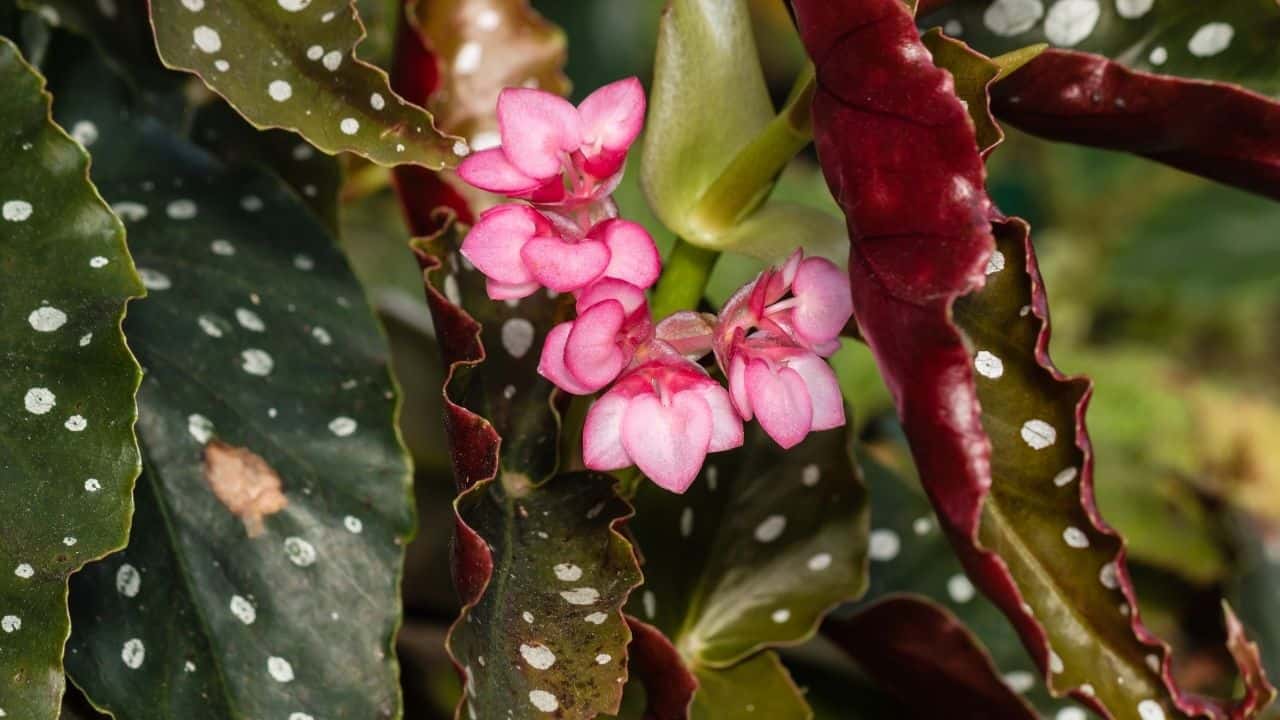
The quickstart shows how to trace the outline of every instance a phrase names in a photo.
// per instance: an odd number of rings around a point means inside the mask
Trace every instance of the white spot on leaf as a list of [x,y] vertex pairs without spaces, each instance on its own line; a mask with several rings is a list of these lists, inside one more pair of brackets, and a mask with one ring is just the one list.
[[130,598],[136,597],[140,591],[141,582],[141,578],[140,574],[135,567],[128,563],[124,563],[118,568],[115,579],[115,585],[119,594],[125,597]]

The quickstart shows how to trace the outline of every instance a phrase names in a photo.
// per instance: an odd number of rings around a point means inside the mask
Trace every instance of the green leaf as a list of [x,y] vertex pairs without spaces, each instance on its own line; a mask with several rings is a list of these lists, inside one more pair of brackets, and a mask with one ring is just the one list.
[[141,375],[120,331],[127,301],[144,293],[125,245],[123,228],[88,179],[88,154],[50,119],[50,95],[44,91],[44,79],[23,59],[11,41],[0,37],[0,233],[0,320],[5,345],[0,357],[0,506],[5,510],[0,525],[0,710],[10,718],[56,718],[63,689],[63,647],[70,629],[66,598],[68,577],[86,563],[124,546],[132,512],[131,493],[140,467],[133,427],[137,414],[134,397]]
[[355,48],[365,34],[351,0],[235,0],[207,3],[202,0],[151,0],[151,16],[160,56],[168,66],[195,73],[212,89],[223,96],[257,128],[275,127],[297,131],[326,153],[353,152],[382,165],[417,164],[437,169],[453,165],[469,151],[465,142],[437,131],[430,114],[392,93],[385,72],[357,58]]
[[792,203],[770,202],[733,227],[724,237],[725,244],[736,252],[761,259],[770,264],[780,263],[798,247],[804,249],[806,256],[822,256],[842,266],[847,265],[849,250],[848,235],[843,222],[836,215],[811,207]]
[[537,488],[513,473],[478,485],[457,500],[458,516],[489,545],[494,562],[490,582],[479,602],[466,610],[450,635],[449,648],[464,663],[468,712],[480,717],[532,717],[595,718],[599,713],[616,711],[627,672],[626,646],[631,635],[619,611],[640,578],[632,548],[615,527],[631,514],[629,506],[615,493],[613,477],[594,473],[560,474]]
[[71,674],[96,704],[128,718],[398,717],[400,702],[392,640],[399,624],[399,581],[404,543],[413,526],[407,461],[395,425],[397,398],[387,367],[385,342],[333,238],[305,205],[278,179],[254,169],[229,167],[136,109],[100,63],[66,54],[68,69],[54,80],[59,93],[58,116],[68,123],[93,122],[105,140],[96,146],[94,174],[125,220],[151,299],[131,313],[127,328],[147,372],[140,394],[139,432],[145,460],[132,541],[123,552],[89,568],[74,582]]
[[756,717],[772,720],[807,720],[814,716],[800,691],[774,651],[764,651],[728,669],[701,668],[695,671],[699,686],[690,710],[690,720],[719,720],[723,718]]
[[641,578],[631,545],[614,528],[631,510],[615,491],[613,478],[596,473],[559,472],[557,445],[559,420],[552,402],[553,386],[537,374],[538,348],[554,323],[568,314],[572,297],[538,293],[517,302],[496,302],[486,298],[483,276],[456,253],[465,229],[450,220],[438,235],[414,242],[427,268],[428,296],[445,359],[451,365],[446,386],[446,411],[456,478],[466,490],[456,502],[455,577],[467,606],[450,634],[449,651],[464,672],[468,693],[463,703],[479,717],[544,717],[589,718],[617,711],[626,677],[627,645],[631,637],[619,610]]
[[934,64],[950,72],[955,82],[955,92],[965,103],[967,112],[974,123],[979,149],[986,154],[1003,140],[1003,131],[991,115],[988,88],[1001,72],[1001,67],[987,57],[975,52],[965,44],[942,33],[940,29],[934,29],[922,34],[921,40],[933,56]]
[[1198,0],[1127,0],[1118,3],[1107,0],[1080,0],[1052,3],[1045,0],[960,0],[921,19],[921,27],[943,26],[949,35],[959,37],[988,56],[1000,55],[1037,42],[1108,56],[1136,70],[1241,83],[1270,96],[1280,92],[1280,54],[1275,53],[1275,39],[1280,31],[1280,5],[1273,0],[1240,0],[1236,2],[1205,2]]
[[757,137],[774,116],[752,33],[749,14],[744,0],[673,0],[665,9],[660,23],[647,123],[640,166],[642,185],[650,204],[661,221],[682,238],[699,244],[716,239],[690,221],[700,199],[737,155],[740,150]]
[[[674,495],[645,482],[636,494],[637,517],[629,523],[649,568],[642,592],[634,594],[627,611],[665,631],[695,674],[711,677],[768,647],[798,643],[811,636],[826,611],[836,604],[858,596],[865,587],[867,506],[865,490],[847,448],[847,428],[812,434],[802,444],[784,453],[755,426],[749,427],[745,447],[710,458],[698,480],[685,495]],[[764,688],[742,685],[736,691],[765,703]],[[717,682],[730,683],[735,675],[732,671]]]
[[862,602],[839,612],[840,617],[847,617],[895,593],[911,593],[927,596],[956,615],[983,643],[1008,684],[1050,717],[1071,703],[1052,698],[1033,663],[1006,618],[986,597],[976,591],[940,528],[930,503],[912,476],[914,469],[903,445],[884,441],[863,452],[862,465],[872,498],[870,576],[868,592]]

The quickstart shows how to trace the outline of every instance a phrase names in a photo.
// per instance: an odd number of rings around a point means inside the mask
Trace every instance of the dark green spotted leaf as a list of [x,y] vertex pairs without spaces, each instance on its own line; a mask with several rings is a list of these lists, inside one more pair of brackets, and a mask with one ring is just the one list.
[[[865,490],[847,448],[847,430],[841,429],[813,434],[800,445],[783,453],[754,426],[750,426],[744,448],[710,457],[700,477],[685,495],[673,495],[645,482],[634,499],[639,513],[629,524],[649,568],[644,588],[633,596],[628,611],[665,632],[705,688],[734,683],[733,677],[776,674],[757,652],[771,646],[794,644],[810,637],[828,608],[859,595],[865,586],[867,508]],[[765,699],[764,686],[737,685],[738,696]],[[755,670],[738,670],[739,662],[753,663]]]
[[197,74],[212,89],[222,95],[255,126],[295,130],[325,152],[351,151],[382,165],[417,164],[437,169],[451,166],[469,151],[465,141],[438,132],[429,113],[392,93],[385,72],[357,57],[355,48],[365,34],[352,0],[232,0],[224,3],[201,0],[151,0],[151,18],[160,55],[167,65]]
[[134,397],[141,374],[120,329],[127,301],[144,293],[124,241],[124,230],[88,178],[89,157],[50,117],[50,95],[44,91],[44,79],[24,60],[10,40],[0,38],[0,231],[0,333],[4,338],[0,361],[0,507],[4,508],[0,526],[0,716],[42,720],[56,717],[63,690],[63,647],[71,627],[66,601],[68,576],[85,564],[123,546],[128,534],[133,486],[140,467],[133,427],[137,414]]
[[460,519],[489,546],[493,561],[491,580],[477,603],[467,608],[450,636],[449,649],[464,666],[467,711],[479,717],[539,717],[588,718],[616,710],[627,675],[626,647],[631,634],[618,611],[640,578],[631,546],[614,527],[631,514],[628,505],[616,494],[612,477],[590,473],[564,473],[535,488],[516,473],[506,473],[498,480],[481,483],[460,497],[456,505]]
[[103,139],[95,148],[94,176],[126,224],[150,299],[131,312],[126,328],[147,371],[139,397],[144,469],[131,543],[126,549],[78,575],[71,594],[75,629],[67,664],[74,680],[97,705],[127,718],[394,718],[401,710],[392,641],[399,623],[399,578],[404,544],[413,524],[407,461],[395,427],[397,400],[388,370],[385,343],[353,276],[324,226],[282,182],[256,169],[229,167],[133,107],[127,91],[96,62],[81,60],[54,77],[60,120],[93,122]]
[[453,453],[455,478],[464,491],[455,504],[457,515],[454,575],[466,606],[449,636],[448,650],[464,674],[466,712],[482,717],[543,718],[591,718],[618,710],[627,676],[627,645],[632,636],[619,610],[641,578],[634,552],[614,526],[631,513],[608,475],[557,471],[559,427],[552,386],[535,371],[545,333],[569,312],[572,297],[538,293],[517,302],[496,302],[485,297],[484,278],[456,252],[466,228],[447,218],[442,232],[414,244],[427,273],[428,300],[449,372],[445,388],[446,424]]
[[1104,55],[1136,70],[1239,83],[1270,96],[1280,92],[1280,53],[1276,53],[1276,38],[1280,31],[1280,5],[1273,0],[1238,0],[1231,2],[1207,2],[1197,0],[957,0],[945,8],[920,18],[922,27],[939,26],[991,57],[1037,43]]
[[918,484],[910,476],[910,459],[898,444],[886,442],[864,451],[862,464],[872,501],[871,512],[869,588],[863,602],[841,610],[838,614],[843,619],[895,594],[909,593],[929,598],[952,613],[985,644],[996,667],[1011,690],[1024,696],[1049,717],[1072,705],[1069,701],[1052,699],[1037,669],[1006,619],[990,601],[978,592],[965,573],[938,523],[931,505]]

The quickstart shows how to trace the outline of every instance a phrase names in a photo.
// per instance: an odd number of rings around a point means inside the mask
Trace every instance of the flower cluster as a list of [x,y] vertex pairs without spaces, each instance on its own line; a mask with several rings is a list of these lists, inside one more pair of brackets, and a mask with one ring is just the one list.
[[[504,89],[497,104],[502,146],[471,155],[459,168],[460,177],[479,188],[525,201],[496,207],[483,214],[463,243],[462,252],[486,277],[489,297],[496,299],[522,298],[542,287],[575,295],[576,317],[550,330],[540,356],[539,372],[567,394],[590,395],[605,390],[587,412],[582,441],[583,461],[590,469],[610,471],[635,465],[658,485],[677,493],[688,489],[708,454],[742,446],[745,421],[755,420],[783,449],[797,445],[809,432],[839,427],[846,421],[836,376],[825,359],[839,347],[838,336],[853,313],[847,275],[830,261],[796,252],[780,267],[768,269],[736,293],[717,316],[685,310],[654,323],[644,291],[657,281],[662,266],[652,239],[641,225],[619,218],[611,194],[620,178],[628,149],[641,129],[646,98],[638,81],[629,78],[598,89],[576,108],[556,95],[529,89]],[[713,378],[702,361],[712,355],[729,388]]]

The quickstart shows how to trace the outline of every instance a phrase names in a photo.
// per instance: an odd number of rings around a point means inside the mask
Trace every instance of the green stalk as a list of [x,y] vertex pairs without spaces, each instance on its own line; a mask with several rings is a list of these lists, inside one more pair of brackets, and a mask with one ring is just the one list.
[[772,189],[775,179],[796,154],[812,140],[811,100],[816,87],[816,77],[813,64],[809,63],[798,77],[781,112],[773,118],[755,138],[740,150],[714,183],[705,191],[690,215],[689,221],[694,226],[699,237],[718,237],[729,230],[762,203]]
[[660,320],[678,311],[697,309],[719,253],[696,246],[677,238],[671,252],[666,260],[661,278],[653,294],[651,305],[654,317]]

